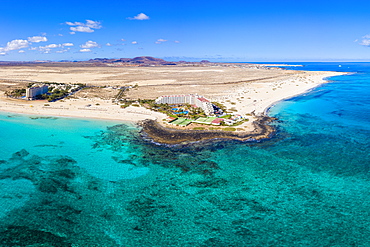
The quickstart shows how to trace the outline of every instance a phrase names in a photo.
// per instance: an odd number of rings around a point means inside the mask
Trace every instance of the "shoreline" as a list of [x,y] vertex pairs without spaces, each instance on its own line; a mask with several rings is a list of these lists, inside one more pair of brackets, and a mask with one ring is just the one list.
[[230,109],[234,108],[238,110],[239,114],[245,115],[252,112],[256,115],[267,115],[267,110],[281,101],[295,97],[306,93],[326,83],[331,81],[327,79],[335,76],[346,75],[350,73],[326,71],[295,71],[300,74],[290,76],[284,79],[275,81],[268,83],[256,83],[251,85],[247,84],[239,88],[225,92],[228,96],[216,98],[214,100],[220,102]]
[[330,83],[329,77],[351,74],[350,73],[332,72],[324,72],[332,75],[328,76],[321,77],[321,83],[317,83],[312,87],[298,93],[285,97],[273,102],[264,109],[263,112],[256,116],[254,121],[250,123],[253,127],[253,131],[239,131],[231,132],[219,130],[220,131],[202,130],[181,130],[165,126],[155,121],[145,120],[137,124],[143,128],[141,132],[142,136],[149,137],[150,140],[157,144],[174,145],[206,141],[214,139],[222,139],[237,140],[245,142],[246,141],[257,141],[271,138],[276,133],[276,129],[269,124],[274,121],[279,119],[267,115],[270,109],[281,102],[285,100],[305,94],[326,83]]
[[329,77],[330,78],[335,76],[346,75],[350,75],[355,73],[349,72],[344,72],[346,73],[338,72],[332,72],[334,73],[338,73],[340,74],[330,75],[332,76],[323,77],[322,80],[323,82],[319,84],[300,93],[298,93],[294,95],[286,97],[272,103],[267,107],[265,109],[262,114],[268,116],[268,114],[271,108],[283,101],[290,99],[306,94],[323,85],[323,84],[330,83]]
[[[12,101],[19,103],[20,100],[8,99],[5,105],[0,105],[0,112],[17,114],[32,115],[50,117],[56,117],[77,118],[90,119],[114,121],[120,121],[134,123],[136,124],[140,121],[147,119],[156,119],[160,117],[165,118],[164,114],[154,112],[142,107],[134,107],[130,106],[123,109],[116,105],[107,104],[97,108],[88,108],[82,109],[79,105],[72,107],[63,107],[59,104],[51,107],[43,106],[45,103],[49,104],[49,102],[39,101],[29,101],[21,102],[24,104],[16,104]],[[0,99],[1,104],[5,102]],[[67,101],[62,103],[68,103]]]
[[165,127],[154,120],[145,120],[138,123],[138,125],[143,128],[140,132],[142,136],[148,138],[153,142],[157,144],[175,145],[180,144],[187,144],[191,143],[207,141],[216,139],[220,139],[244,141],[257,141],[270,138],[277,131],[273,127],[268,124],[277,119],[272,117],[264,116],[259,116],[256,121],[253,122],[254,130],[245,132],[239,132],[216,130],[185,130],[173,129]]
[[275,133],[275,129],[267,124],[276,119],[268,117],[269,110],[275,105],[284,100],[304,94],[325,83],[330,83],[329,78],[335,76],[344,75],[348,73],[325,71],[295,71],[295,74],[271,81],[265,82],[258,81],[242,83],[236,87],[232,87],[218,95],[209,96],[212,100],[225,105],[229,109],[234,109],[243,116],[252,115],[249,119],[250,121],[241,125],[237,131],[180,129],[173,128],[161,122],[162,119],[166,119],[167,115],[149,110],[143,107],[138,107],[130,106],[126,108],[122,108],[110,100],[93,97],[73,99],[65,99],[57,102],[35,101],[30,101],[7,98],[0,95],[0,111],[2,112],[32,115],[79,118],[130,122],[142,127],[141,133],[156,142],[166,144],[175,144],[214,139],[231,139],[243,141],[254,140],[259,140],[269,138]]

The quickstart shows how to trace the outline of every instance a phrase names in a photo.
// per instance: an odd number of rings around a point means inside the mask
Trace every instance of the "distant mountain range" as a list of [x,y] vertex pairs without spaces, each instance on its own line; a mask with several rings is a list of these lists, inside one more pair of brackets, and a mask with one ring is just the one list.
[[131,66],[153,66],[180,65],[191,64],[198,65],[202,64],[211,63],[207,60],[203,60],[199,62],[189,62],[183,61],[173,62],[167,61],[163,59],[146,56],[140,56],[142,57],[113,59],[105,58],[99,58],[91,59],[87,61],[73,61],[63,60],[58,62],[52,61],[33,61],[29,62],[23,61],[0,61],[0,65],[29,65],[38,64],[61,65],[65,65],[73,63],[74,65],[87,66],[120,66],[118,65],[126,66],[124,65]]
[[101,58],[97,58],[88,60],[87,62],[92,63],[112,63],[110,64],[121,63],[125,64],[140,65],[146,66],[155,65],[170,65],[191,64],[198,64],[211,63],[207,60],[203,60],[199,62],[188,62],[186,61],[170,62],[163,59],[146,56],[140,56],[142,57],[128,58],[113,59]]
[[87,62],[98,63],[124,63],[128,64],[147,65],[174,65],[178,64],[174,62],[169,62],[162,59],[152,57],[148,56],[141,56],[143,57],[127,58],[113,59],[101,58],[97,58],[88,60]]

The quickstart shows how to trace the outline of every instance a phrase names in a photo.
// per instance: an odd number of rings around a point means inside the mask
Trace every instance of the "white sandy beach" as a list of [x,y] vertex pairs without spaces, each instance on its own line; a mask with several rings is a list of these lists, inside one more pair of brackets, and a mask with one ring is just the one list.
[[25,114],[50,116],[67,117],[87,118],[100,119],[114,120],[136,122],[147,119],[162,119],[167,117],[164,114],[151,111],[143,107],[136,107],[130,106],[124,109],[118,105],[112,104],[110,100],[92,99],[77,99],[65,100],[64,102],[30,101],[17,100],[6,98],[3,95],[0,99],[0,111]]
[[[325,78],[345,74],[337,72],[314,72],[304,71],[291,73],[283,71],[284,75],[276,78],[277,79],[251,81],[231,86],[224,86],[222,90],[206,95],[208,99],[221,103],[234,112],[248,117],[250,121],[238,126],[244,130],[253,130],[252,122],[255,118],[249,115],[258,115],[265,114],[267,109],[272,105],[284,99],[299,95],[326,82]],[[55,102],[19,100],[8,98],[4,95],[4,92],[0,92],[0,111],[36,115],[85,118],[106,119],[135,122],[146,119],[156,119],[160,120],[166,118],[166,115],[156,112],[151,111],[143,107],[135,107],[131,106],[124,109],[117,104],[113,104],[111,100],[94,97],[78,97],[75,99],[67,99]],[[9,86],[12,81],[2,81],[0,84]],[[156,82],[155,78],[150,79],[151,83]],[[172,86],[173,80],[167,80]],[[30,79],[24,76],[22,79]],[[163,79],[160,83],[166,83]],[[267,73],[262,70],[261,73]],[[92,78],[93,74],[88,77]],[[14,74],[21,72],[17,71]]]
[[225,92],[226,96],[215,97],[211,100],[222,103],[229,109],[235,108],[239,114],[244,115],[254,112],[255,115],[265,114],[267,109],[271,106],[282,100],[302,94],[320,85],[329,81],[324,78],[342,75],[346,73],[334,72],[303,72],[305,73],[290,76],[289,78],[272,82],[256,83],[258,82],[251,83],[241,87]]

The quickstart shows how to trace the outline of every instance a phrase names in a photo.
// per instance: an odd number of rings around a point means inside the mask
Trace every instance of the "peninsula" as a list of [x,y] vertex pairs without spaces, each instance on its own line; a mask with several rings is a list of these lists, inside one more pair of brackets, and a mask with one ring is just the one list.
[[[303,93],[326,82],[325,78],[343,74],[338,72],[323,72],[288,70],[266,65],[200,62],[168,62],[164,60],[150,57],[140,57],[131,59],[95,59],[83,62],[0,63],[0,111],[53,116],[80,117],[138,122],[147,136],[157,142],[172,144],[216,138],[228,138],[242,140],[252,140],[268,138],[274,130],[265,124],[272,120],[266,116],[266,110],[277,102]],[[168,112],[159,111],[157,107],[148,107],[148,102],[152,102],[166,95],[201,95],[204,99],[223,109],[223,116],[239,116],[244,120],[233,126],[221,126],[205,125],[196,121],[183,126],[169,125]],[[28,100],[20,94],[19,97],[9,97],[13,91],[20,92],[26,88],[39,83],[52,84],[54,88],[66,88],[59,85],[85,85],[72,93],[65,93],[65,97],[54,101],[55,97],[47,97],[52,101],[42,100]],[[186,120],[192,118],[186,110],[180,112]]]

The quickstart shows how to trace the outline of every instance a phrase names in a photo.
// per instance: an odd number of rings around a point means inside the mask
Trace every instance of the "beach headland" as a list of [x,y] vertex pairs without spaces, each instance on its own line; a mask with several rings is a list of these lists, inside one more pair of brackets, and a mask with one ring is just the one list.
[[[271,137],[275,129],[267,124],[274,120],[267,115],[267,109],[282,100],[302,94],[328,81],[324,78],[346,74],[337,72],[329,72],[285,70],[277,68],[271,68],[249,64],[222,64],[212,63],[199,65],[186,66],[128,67],[107,66],[99,67],[76,67],[56,64],[50,65],[0,66],[0,111],[34,115],[104,119],[135,122],[139,124],[147,137],[157,143],[174,144],[214,139],[259,140]],[[209,128],[205,130],[200,130],[194,124],[185,128],[170,126],[162,120],[168,118],[165,114],[149,110],[137,104],[127,107],[122,107],[116,97],[121,94],[125,99],[133,101],[140,99],[154,99],[160,96],[173,94],[198,94],[202,95],[211,101],[220,103],[226,107],[228,112],[240,114],[249,120],[240,125],[233,131],[227,131],[220,128]],[[23,88],[31,82],[39,82],[46,81],[60,83],[70,83],[72,77],[74,83],[81,83],[89,86],[67,98],[53,102],[38,100],[30,101],[10,98],[6,96],[5,92],[14,88]],[[121,87],[131,88],[120,94]]]
[[268,124],[277,119],[266,116],[259,116],[257,120],[253,122],[254,130],[246,132],[237,132],[217,130],[209,131],[211,130],[186,130],[176,129],[165,127],[154,120],[145,120],[138,123],[142,128],[141,132],[143,136],[148,137],[152,141],[159,144],[164,144],[171,145],[192,143],[193,142],[206,141],[214,139],[229,139],[243,141],[256,141],[270,138],[275,132],[275,128],[274,128]]

